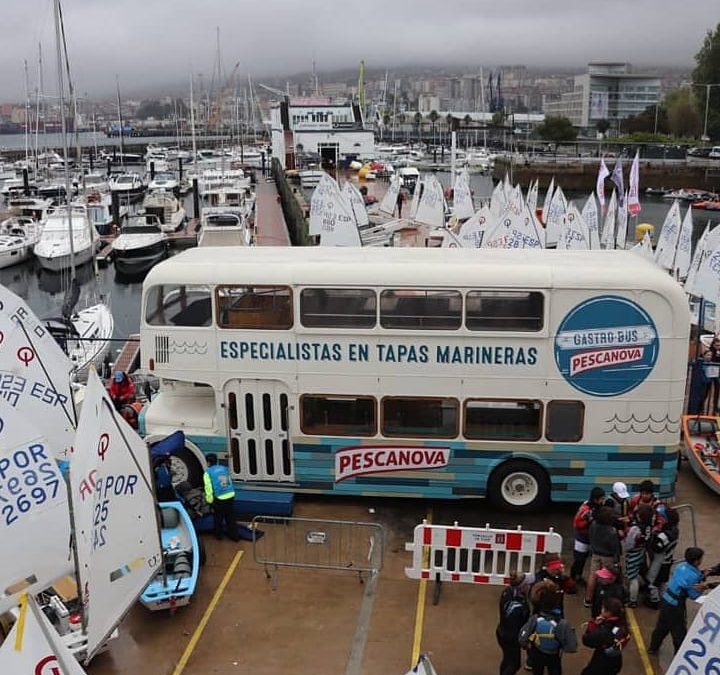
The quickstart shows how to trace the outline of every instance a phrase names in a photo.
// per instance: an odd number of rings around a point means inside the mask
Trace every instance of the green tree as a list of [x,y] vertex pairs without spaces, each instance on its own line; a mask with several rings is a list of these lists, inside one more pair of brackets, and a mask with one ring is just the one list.
[[428,117],[431,123],[431,129],[432,133],[433,143],[435,142],[435,127],[436,123],[439,118],[439,114],[436,110],[432,110],[429,114]]
[[707,88],[703,85],[720,83],[720,23],[713,31],[708,31],[701,47],[695,56],[696,66],[692,73],[692,77],[699,110],[701,112],[704,124],[707,96],[709,96],[707,132],[709,137],[715,139],[720,138],[720,86]]
[[667,122],[670,133],[677,137],[698,137],[702,131],[702,120],[697,105],[697,100],[690,88],[679,88],[668,93],[665,100],[667,111]]
[[497,111],[492,115],[491,123],[496,126],[504,126],[505,121],[506,117],[504,111]]
[[609,130],[610,124],[608,120],[603,118],[604,119],[599,119],[596,123],[596,128],[599,133],[603,135]]
[[577,137],[577,130],[568,118],[560,116],[556,117],[548,116],[541,124],[537,126],[536,131],[539,137],[543,140],[553,143],[555,148],[555,154],[560,144],[574,142]]
[[420,142],[420,129],[423,116],[418,110],[413,117],[417,137]]

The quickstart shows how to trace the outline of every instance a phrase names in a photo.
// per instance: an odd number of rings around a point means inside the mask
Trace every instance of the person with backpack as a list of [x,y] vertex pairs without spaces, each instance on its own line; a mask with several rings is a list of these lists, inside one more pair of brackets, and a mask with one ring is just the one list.
[[616,597],[606,597],[603,603],[601,613],[594,619],[589,622],[582,639],[584,645],[593,649],[593,654],[589,662],[582,671],[580,675],[617,675],[622,670],[622,651],[630,638],[622,602]]
[[621,552],[620,538],[617,530],[614,526],[614,512],[610,507],[602,506],[597,512],[594,520],[591,524],[588,533],[591,557],[590,572],[586,589],[585,600],[585,607],[590,608],[594,594],[596,579],[595,574],[600,568],[614,566],[620,562]]
[[518,638],[521,629],[530,616],[530,609],[527,595],[528,587],[525,573],[513,575],[509,586],[505,587],[500,597],[499,604],[499,621],[496,631],[496,637],[503,654],[499,671],[500,675],[515,675],[521,668],[521,651]]
[[577,640],[574,630],[567,621],[559,616],[557,604],[557,588],[553,582],[546,580],[536,584],[532,591],[531,598],[533,605],[539,608],[538,612],[532,615],[522,628],[519,637],[519,645],[528,650],[534,675],[562,675],[562,652],[577,652]]
[[596,510],[603,505],[605,498],[605,491],[597,486],[592,488],[588,499],[580,505],[573,519],[573,525],[575,533],[573,554],[574,558],[570,573],[571,578],[576,582],[582,581],[584,568],[587,560],[590,555],[589,540],[589,527],[595,516]]
[[606,598],[613,597],[619,599],[624,605],[627,598],[627,592],[625,588],[621,571],[619,566],[603,567],[595,573],[596,581],[591,610],[591,617],[598,617],[601,613],[603,604]]
[[612,488],[612,492],[610,496],[605,502],[605,506],[612,508],[615,516],[615,527],[622,536],[624,532],[629,526],[629,500],[630,496],[626,484],[619,481],[613,484]]
[[547,553],[543,559],[543,565],[535,574],[533,584],[548,580],[554,582],[556,589],[556,600],[560,618],[564,618],[564,597],[566,594],[571,595],[577,593],[577,587],[573,579],[566,574],[564,563],[558,554],[554,553]]
[[629,607],[637,607],[641,576],[646,572],[647,564],[647,547],[652,535],[654,512],[650,504],[641,504],[636,509],[629,528],[623,542],[623,548],[625,552],[626,575],[628,583],[629,597]]
[[679,540],[679,514],[674,508],[665,507],[665,518],[660,530],[653,533],[649,541],[649,549],[650,563],[646,577],[648,584],[648,595],[647,602],[650,607],[657,608],[660,603],[660,587],[668,581],[676,547]]

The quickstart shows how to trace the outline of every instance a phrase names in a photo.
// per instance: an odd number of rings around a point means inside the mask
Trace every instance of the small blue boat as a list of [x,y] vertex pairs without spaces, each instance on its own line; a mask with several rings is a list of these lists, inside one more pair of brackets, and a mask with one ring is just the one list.
[[195,591],[200,567],[204,562],[204,553],[190,518],[182,504],[176,501],[159,503],[161,522],[161,538],[164,562],[157,576],[150,582],[141,595],[140,602],[149,609],[155,611],[168,609],[172,610],[188,604]]

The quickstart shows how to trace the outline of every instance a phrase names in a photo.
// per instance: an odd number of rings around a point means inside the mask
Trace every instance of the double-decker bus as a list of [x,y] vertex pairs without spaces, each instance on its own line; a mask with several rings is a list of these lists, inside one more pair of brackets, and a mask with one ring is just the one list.
[[511,510],[532,510],[549,501],[581,501],[592,486],[624,481],[631,487],[650,478],[664,496],[673,492],[680,420],[684,398],[690,317],[685,294],[674,280],[647,261],[625,251],[517,251],[405,248],[194,248],[153,267],[142,287],[141,362],[161,379],[160,390],[142,415],[141,430],[152,438],[182,428],[188,441],[180,465],[185,478],[197,479],[209,451],[225,459],[239,487],[346,495],[442,498],[488,497]]

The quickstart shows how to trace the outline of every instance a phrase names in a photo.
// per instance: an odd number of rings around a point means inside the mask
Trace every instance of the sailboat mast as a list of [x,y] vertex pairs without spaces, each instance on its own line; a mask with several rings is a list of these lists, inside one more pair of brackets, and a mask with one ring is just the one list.
[[116,83],[117,103],[119,123],[120,156],[121,166],[124,171],[124,148],[123,125],[123,121],[122,114],[120,93],[119,84],[119,75],[116,74]]
[[24,60],[24,70],[25,92],[25,157],[26,169],[29,168],[29,152],[30,144],[29,140],[30,130],[30,99],[29,86],[28,65],[27,60]]
[[39,53],[38,58],[38,86],[36,89],[37,94],[36,101],[36,115],[35,138],[35,172],[37,176],[39,165],[39,133],[41,110],[41,103],[43,92],[43,79],[42,56],[42,47],[40,43],[38,43],[38,49]]
[[72,225],[72,186],[69,168],[67,129],[65,110],[63,66],[60,0],[54,0],[56,42],[58,79],[58,88],[61,123],[61,132],[63,148],[64,171],[68,225],[69,231],[71,289],[76,285],[76,274],[74,260],[74,241]]
[[190,79],[190,109],[191,127],[192,147],[193,161],[196,165],[197,161],[196,135],[195,126],[195,108],[193,88],[193,76],[191,72]]

